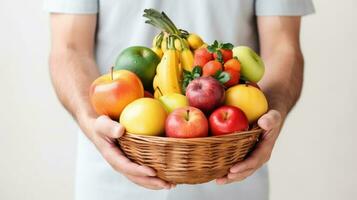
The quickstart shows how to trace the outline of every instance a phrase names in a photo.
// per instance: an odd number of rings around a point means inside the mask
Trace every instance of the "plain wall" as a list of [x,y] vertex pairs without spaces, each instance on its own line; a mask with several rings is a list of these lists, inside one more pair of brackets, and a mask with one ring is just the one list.
[[[357,38],[357,0],[336,1],[315,1],[317,14],[304,18],[301,39],[306,62],[304,88],[300,101],[291,113],[279,138],[270,162],[271,200],[279,200],[322,199],[326,200],[349,199],[357,199],[356,181],[357,177],[356,143],[357,133],[355,126],[357,122],[357,86],[355,82],[357,57],[356,52]],[[76,144],[76,127],[73,121],[58,102],[52,88],[48,73],[47,60],[49,45],[48,16],[42,9],[42,2],[38,0],[34,1],[16,0],[18,1],[2,1],[0,8],[0,114],[0,199],[7,200],[27,199],[32,200],[55,200],[72,199],[74,183]]]

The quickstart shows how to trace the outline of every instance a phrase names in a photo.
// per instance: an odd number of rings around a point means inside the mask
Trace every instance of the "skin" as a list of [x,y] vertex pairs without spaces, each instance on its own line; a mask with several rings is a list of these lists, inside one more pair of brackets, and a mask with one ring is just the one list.
[[[51,22],[52,46],[50,56],[50,73],[55,90],[59,99],[76,121],[89,140],[94,144],[103,157],[112,167],[116,171],[124,175],[133,182],[149,189],[169,189],[176,186],[156,177],[156,172],[149,167],[137,165],[126,158],[115,142],[117,138],[121,137],[125,131],[123,126],[107,117],[97,115],[90,104],[89,95],[89,89],[91,84],[100,74],[95,62],[94,55],[96,20],[96,15],[85,15],[51,14]],[[233,166],[227,176],[216,180],[218,184],[225,184],[237,181],[241,181],[252,174],[268,161],[284,120],[288,113],[299,97],[302,85],[303,59],[300,49],[299,40],[300,17],[258,17],[258,24],[261,54],[266,64],[266,74],[259,84],[265,93],[270,104],[270,111],[260,118],[258,123],[265,131],[263,138],[253,153],[245,160]]]
[[266,71],[264,76],[259,85],[266,95],[268,99],[270,110],[258,120],[258,125],[265,130],[262,139],[250,156],[243,161],[236,164],[231,168],[227,176],[216,180],[217,184],[226,184],[244,180],[269,161],[275,143],[278,137],[284,121],[289,112],[299,98],[302,89],[303,71],[303,58],[300,47],[299,35],[300,29],[300,17],[282,17],[272,16],[270,17],[258,17],[257,19],[259,34],[261,55],[266,65]]

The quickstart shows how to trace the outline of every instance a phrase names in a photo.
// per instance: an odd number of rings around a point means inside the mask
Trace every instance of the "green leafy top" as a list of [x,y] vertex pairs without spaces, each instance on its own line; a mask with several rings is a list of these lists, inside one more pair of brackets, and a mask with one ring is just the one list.
[[234,48],[234,45],[230,43],[219,43],[216,39],[213,44],[208,46],[207,48],[210,53],[216,53],[216,51],[220,49],[231,50]]
[[231,77],[229,73],[219,70],[220,71],[217,71],[214,77],[216,79],[222,84],[223,84],[227,83],[230,79]]
[[232,50],[234,48],[233,44],[229,43],[219,43],[216,39],[213,44],[208,46],[207,49],[210,53],[215,53],[217,54],[217,58],[219,62],[223,63],[223,56],[221,51],[219,50],[221,49],[228,50]]
[[183,93],[187,92],[186,91],[186,89],[189,83],[193,80],[197,78],[201,77],[202,73],[202,68],[199,66],[195,66],[192,71],[192,72],[184,70],[183,73],[182,90]]

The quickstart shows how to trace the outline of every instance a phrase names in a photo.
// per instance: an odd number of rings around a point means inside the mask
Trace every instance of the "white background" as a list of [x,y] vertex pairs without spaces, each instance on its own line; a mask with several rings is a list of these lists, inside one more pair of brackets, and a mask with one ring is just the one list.
[[[321,199],[327,200],[350,199],[357,199],[356,181],[357,177],[356,145],[357,135],[356,127],[357,121],[357,86],[355,79],[357,72],[357,11],[357,0],[336,1],[321,1],[315,1],[317,14],[304,18],[302,30],[302,45],[306,60],[304,89],[300,101],[291,114],[279,139],[270,162],[271,200],[297,200],[306,199],[310,200]],[[18,0],[14,1],[1,2],[0,11],[0,159],[0,199],[5,200],[25,199],[30,200],[69,200],[73,197],[76,135],[76,129],[73,121],[56,100],[48,75],[47,58],[49,45],[48,16],[42,9],[41,1]]]

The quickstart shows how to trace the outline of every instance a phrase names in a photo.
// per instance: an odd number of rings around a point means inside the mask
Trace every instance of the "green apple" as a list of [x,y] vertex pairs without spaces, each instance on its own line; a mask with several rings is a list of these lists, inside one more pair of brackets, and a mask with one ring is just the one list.
[[257,83],[263,77],[265,69],[263,61],[260,57],[255,51],[248,47],[244,46],[240,46],[233,48],[233,56],[238,58],[239,61],[241,65],[241,76],[245,78],[247,80],[251,82]]
[[139,77],[142,82],[145,89],[149,91],[153,91],[152,82],[156,72],[156,68],[160,61],[160,59],[155,52],[154,52],[149,48],[141,46],[134,46],[126,49],[121,52],[118,56],[116,60],[114,69],[116,70],[125,69],[133,72]]
[[159,98],[159,100],[164,106],[168,113],[170,113],[176,109],[179,108],[184,107],[189,105],[186,96],[182,95],[183,94],[173,93],[169,93],[171,94],[164,95]]

